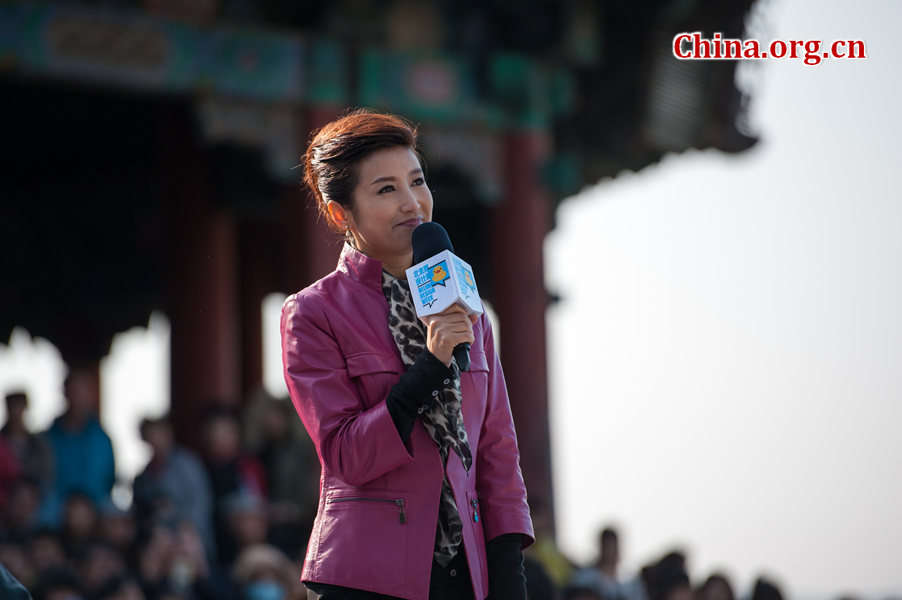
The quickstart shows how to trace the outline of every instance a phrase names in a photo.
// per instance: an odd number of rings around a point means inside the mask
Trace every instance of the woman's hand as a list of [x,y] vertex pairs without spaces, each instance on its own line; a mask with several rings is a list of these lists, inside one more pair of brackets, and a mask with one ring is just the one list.
[[474,337],[472,327],[479,315],[470,315],[458,304],[454,304],[443,312],[433,315],[422,317],[422,321],[427,325],[426,347],[431,353],[446,366],[450,366],[454,348],[461,343],[474,343]]

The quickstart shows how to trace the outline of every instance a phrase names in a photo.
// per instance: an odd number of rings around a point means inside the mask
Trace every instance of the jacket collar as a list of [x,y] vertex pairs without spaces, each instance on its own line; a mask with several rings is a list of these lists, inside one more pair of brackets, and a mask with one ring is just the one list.
[[337,269],[347,275],[353,280],[361,283],[366,286],[382,292],[382,273],[383,269],[381,261],[372,258],[352,247],[349,243],[345,243],[338,261]]

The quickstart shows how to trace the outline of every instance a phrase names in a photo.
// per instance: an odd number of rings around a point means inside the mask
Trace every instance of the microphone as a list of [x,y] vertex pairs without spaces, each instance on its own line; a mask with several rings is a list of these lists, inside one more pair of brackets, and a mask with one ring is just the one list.
[[[412,231],[413,266],[406,271],[417,315],[421,317],[439,313],[456,303],[461,305],[470,314],[482,314],[484,310],[470,265],[454,254],[451,242],[446,230],[440,224],[433,222],[424,222]],[[461,371],[468,371],[470,362],[469,355],[470,343],[461,343],[454,348],[453,355]]]

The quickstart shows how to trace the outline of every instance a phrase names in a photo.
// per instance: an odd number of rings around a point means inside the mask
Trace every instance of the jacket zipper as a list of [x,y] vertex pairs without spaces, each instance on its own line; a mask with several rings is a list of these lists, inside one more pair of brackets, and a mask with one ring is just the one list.
[[391,503],[397,505],[399,508],[399,520],[400,524],[405,524],[407,521],[405,509],[405,499],[388,499],[378,498],[356,497],[340,497],[338,498],[330,498],[326,501],[329,503],[340,502],[353,502],[357,501],[370,502],[376,502]]

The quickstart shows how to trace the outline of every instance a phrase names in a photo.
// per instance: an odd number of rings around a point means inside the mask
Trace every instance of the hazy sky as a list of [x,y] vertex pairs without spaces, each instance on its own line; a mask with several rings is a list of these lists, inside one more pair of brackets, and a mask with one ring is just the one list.
[[596,528],[610,521],[622,527],[626,567],[633,569],[675,546],[686,548],[695,578],[720,567],[733,575],[741,594],[761,572],[778,579],[792,596],[902,593],[902,209],[898,192],[902,55],[896,28],[902,20],[902,2],[774,1],[765,19],[767,39],[865,39],[868,60],[824,62],[812,68],[797,61],[762,61],[754,68],[752,118],[763,139],[753,151],[734,157],[708,151],[672,156],[638,174],[624,173],[564,202],[546,248],[549,287],[565,299],[549,312],[550,356],[558,527],[562,547],[581,560],[593,557]]
[[[562,548],[580,561],[592,558],[596,528],[609,522],[621,526],[625,567],[632,570],[677,545],[687,550],[696,580],[718,567],[733,576],[739,595],[745,595],[753,577],[765,572],[782,583],[788,598],[902,595],[902,227],[896,180],[900,168],[902,43],[898,39],[902,2],[771,1],[762,38],[865,39],[869,59],[805,66],[799,61],[763,60],[753,70],[753,123],[764,139],[755,150],[733,158],[714,152],[674,155],[638,174],[625,173],[564,202],[546,247],[549,288],[565,298],[549,312],[549,362],[558,528]],[[111,356],[103,362],[104,425],[112,433],[122,473],[133,474],[146,461],[146,450],[136,439],[137,420],[145,413],[162,413],[168,402],[168,323],[156,315],[147,328],[117,336]],[[0,346],[0,389],[23,384],[33,391],[32,425],[43,429],[59,411],[63,369],[54,348],[17,330],[7,347]],[[276,313],[281,300],[272,297],[267,314],[267,377],[272,386],[280,383]]]

